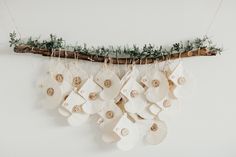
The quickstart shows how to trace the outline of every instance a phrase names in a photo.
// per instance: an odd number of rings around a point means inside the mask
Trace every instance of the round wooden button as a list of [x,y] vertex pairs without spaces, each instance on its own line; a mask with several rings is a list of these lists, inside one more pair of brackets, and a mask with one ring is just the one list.
[[179,77],[178,80],[178,84],[180,85],[184,85],[186,81],[187,80],[183,77]]
[[171,106],[171,101],[166,99],[165,101],[164,99],[163,105],[166,109],[167,108]]
[[157,131],[158,129],[158,127],[156,123],[153,123],[153,124],[150,129],[152,131]]
[[188,51],[187,54],[189,57],[193,55],[193,52],[192,51]]
[[97,93],[93,92],[92,91],[89,95],[89,99],[91,100],[95,100],[97,97]]
[[55,77],[56,81],[60,83],[63,82],[63,78],[64,79],[62,74],[57,74]]
[[54,89],[52,88],[48,88],[47,91],[47,95],[49,96],[53,96],[54,94]]
[[130,96],[134,98],[135,97],[139,94],[138,93],[136,90],[132,90],[130,93]]
[[111,87],[112,83],[113,82],[109,79],[108,79],[104,81],[104,86],[107,88]]
[[73,78],[72,85],[77,88],[80,86],[81,82],[81,78],[78,76],[77,76]]
[[106,112],[106,116],[108,119],[112,119],[114,116],[114,115],[113,111],[108,111]]
[[73,114],[74,113],[77,113],[81,111],[81,107],[79,105],[75,105],[72,109]]
[[123,128],[122,130],[121,128],[121,135],[123,136],[127,136],[129,134],[129,130],[127,128]]
[[156,79],[154,80],[152,80],[152,86],[155,87],[159,87],[160,83],[160,81]]

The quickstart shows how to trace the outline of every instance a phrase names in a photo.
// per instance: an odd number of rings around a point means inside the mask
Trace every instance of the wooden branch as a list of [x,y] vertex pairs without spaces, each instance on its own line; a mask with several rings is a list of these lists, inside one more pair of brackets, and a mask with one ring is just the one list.
[[65,58],[78,59],[90,61],[95,62],[104,62],[107,58],[107,62],[114,64],[133,64],[131,63],[140,64],[149,64],[154,62],[158,59],[160,61],[164,61],[168,59],[178,59],[179,57],[184,58],[188,57],[201,56],[215,56],[217,52],[213,52],[208,50],[204,48],[197,50],[190,51],[186,52],[178,53],[173,53],[175,54],[161,56],[157,58],[144,58],[140,59],[126,58],[110,58],[102,56],[93,55],[83,54],[78,53],[80,52],[66,51],[65,50],[59,51],[57,50],[52,52],[47,49],[44,49],[34,48],[27,45],[19,45],[21,46],[16,46],[14,47],[14,51],[17,53],[28,53],[39,54],[44,56],[48,56]]

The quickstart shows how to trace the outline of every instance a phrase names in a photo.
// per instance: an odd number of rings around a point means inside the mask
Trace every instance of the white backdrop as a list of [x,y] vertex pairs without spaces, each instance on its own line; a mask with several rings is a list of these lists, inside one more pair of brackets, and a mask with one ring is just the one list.
[[[49,59],[33,55],[20,55],[14,54],[12,49],[8,48],[9,32],[15,29],[4,2],[0,0],[0,122],[0,157],[43,157],[55,156],[60,157],[91,156],[102,157],[111,156],[115,157],[128,156],[153,156],[170,157],[174,156],[181,157],[222,157],[236,157],[236,127],[235,123],[236,117],[235,86],[236,74],[235,70],[236,64],[235,60],[236,56],[234,51],[236,32],[236,8],[236,0],[225,0],[208,34],[221,46],[225,49],[221,56],[192,58],[184,60],[184,65],[194,77],[195,83],[195,89],[192,97],[185,97],[181,106],[181,111],[171,117],[167,122],[169,132],[165,141],[157,146],[138,146],[129,152],[122,152],[102,143],[99,139],[99,133],[95,133],[97,129],[92,125],[88,124],[78,128],[68,127],[56,112],[47,111],[38,105],[38,91],[35,85],[37,79],[40,75],[42,66],[48,63]],[[178,41],[201,36],[206,32],[219,1],[215,0],[121,0],[34,0],[5,0],[15,22],[23,38],[31,35],[45,38],[50,33],[54,33],[72,43],[77,41],[91,45],[114,45],[154,43],[159,44],[168,44]],[[94,68],[94,63],[89,67]]]

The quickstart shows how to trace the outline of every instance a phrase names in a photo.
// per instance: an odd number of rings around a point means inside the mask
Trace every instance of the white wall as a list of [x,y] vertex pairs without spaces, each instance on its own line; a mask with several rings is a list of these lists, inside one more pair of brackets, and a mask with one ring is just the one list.
[[[221,56],[192,58],[184,60],[184,64],[194,77],[196,87],[192,97],[185,97],[182,103],[180,112],[168,119],[169,134],[165,141],[157,146],[138,146],[129,152],[122,152],[101,142],[95,128],[89,124],[76,128],[68,127],[56,112],[47,111],[38,105],[38,92],[35,85],[36,80],[41,74],[42,66],[48,63],[49,59],[33,55],[20,55],[14,54],[12,49],[8,48],[9,32],[15,29],[3,1],[0,1],[0,118],[0,157],[43,157],[56,156],[60,157],[89,156],[103,157],[110,156],[116,157],[127,156],[153,156],[169,157],[173,156],[180,157],[214,157],[236,157],[236,127],[235,123],[236,117],[235,89],[236,85],[235,59],[236,55],[234,51],[236,32],[236,8],[236,0],[225,0],[208,34],[221,46],[226,49]],[[5,0],[15,20],[17,26],[23,37],[38,36],[46,37],[50,32],[63,37],[68,41],[73,43],[74,41],[85,42],[91,45],[113,45],[154,43],[169,44],[176,41],[202,36],[209,25],[219,1],[215,0],[138,0],[60,0]]]

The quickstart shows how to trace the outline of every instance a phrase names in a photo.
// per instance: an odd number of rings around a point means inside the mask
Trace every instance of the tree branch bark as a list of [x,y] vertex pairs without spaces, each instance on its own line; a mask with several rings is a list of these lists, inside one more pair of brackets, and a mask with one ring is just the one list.
[[17,53],[28,53],[39,54],[43,56],[54,57],[67,58],[85,60],[95,62],[105,62],[105,59],[108,63],[117,64],[134,64],[132,63],[139,64],[149,64],[155,62],[156,60],[160,61],[164,61],[168,59],[174,60],[172,59],[174,59],[190,57],[199,56],[215,56],[217,52],[213,52],[208,50],[204,48],[196,50],[186,52],[176,53],[169,55],[164,55],[157,58],[144,58],[140,59],[126,58],[112,58],[101,56],[85,54],[81,54],[78,52],[69,51],[61,50],[62,51],[57,50],[53,51],[53,52],[46,49],[44,49],[34,48],[27,45],[20,45],[14,47],[14,51]]

